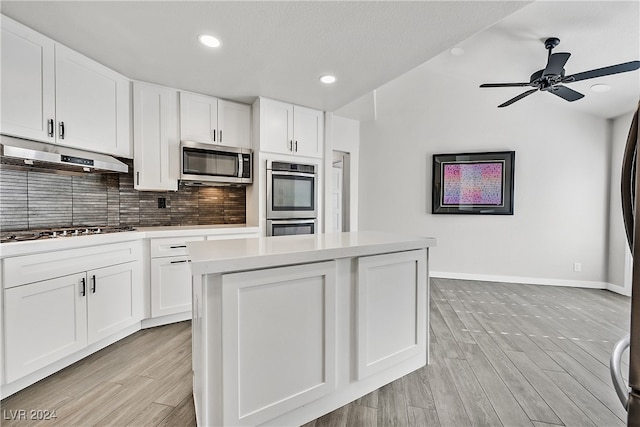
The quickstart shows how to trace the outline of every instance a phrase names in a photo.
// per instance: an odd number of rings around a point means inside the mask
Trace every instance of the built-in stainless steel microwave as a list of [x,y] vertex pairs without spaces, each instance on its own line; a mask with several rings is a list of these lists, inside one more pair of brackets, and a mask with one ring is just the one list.
[[180,178],[183,183],[190,185],[252,184],[252,150],[248,149],[193,142],[189,141],[182,141],[180,146],[181,162],[181,171]]

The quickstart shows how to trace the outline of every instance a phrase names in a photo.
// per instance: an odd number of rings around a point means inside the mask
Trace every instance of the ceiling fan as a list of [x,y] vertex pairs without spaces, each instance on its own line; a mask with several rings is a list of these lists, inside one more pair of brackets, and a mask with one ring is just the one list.
[[565,76],[564,66],[568,60],[571,54],[566,52],[552,53],[552,50],[560,43],[560,39],[555,37],[551,37],[546,39],[544,43],[545,47],[548,51],[548,60],[545,68],[537,71],[530,76],[530,81],[526,83],[488,83],[479,85],[482,88],[505,87],[524,87],[529,86],[534,88],[527,91],[509,100],[498,106],[500,108],[508,106],[528,96],[537,91],[545,91],[553,94],[570,102],[575,101],[584,97],[584,95],[561,84],[564,83],[570,83],[583,80],[636,70],[640,68],[640,61],[632,61]]

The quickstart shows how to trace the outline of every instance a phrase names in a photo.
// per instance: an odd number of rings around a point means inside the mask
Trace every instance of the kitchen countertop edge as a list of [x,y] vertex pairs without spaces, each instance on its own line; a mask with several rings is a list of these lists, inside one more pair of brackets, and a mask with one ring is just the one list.
[[210,241],[186,242],[191,260],[192,274],[205,274],[226,273],[317,262],[335,259],[357,257],[427,248],[436,246],[436,239],[431,237],[406,236],[390,233],[370,231],[361,232],[333,233],[326,234],[251,238],[232,242]]
[[137,228],[133,231],[84,236],[6,243],[0,244],[0,259],[17,256],[28,255],[61,250],[74,249],[91,246],[111,244],[141,240],[147,238],[185,237],[197,235],[210,236],[217,236],[231,234],[251,234],[260,232],[260,227],[243,224],[226,225],[177,226],[155,227],[143,227]]

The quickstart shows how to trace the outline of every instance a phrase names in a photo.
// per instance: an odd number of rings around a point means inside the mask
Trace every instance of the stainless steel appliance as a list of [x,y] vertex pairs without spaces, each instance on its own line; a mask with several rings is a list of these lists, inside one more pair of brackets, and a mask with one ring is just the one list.
[[91,172],[113,172],[128,173],[128,166],[124,163],[111,156],[50,144],[2,135],[1,142],[2,163],[15,165],[51,168],[59,170]]
[[53,239],[92,235],[105,234],[111,233],[135,231],[135,228],[127,226],[104,226],[102,227],[88,227],[44,229],[29,230],[23,231],[11,231],[0,233],[0,243],[5,243],[25,241]]
[[317,219],[317,206],[318,194],[316,165],[310,164],[302,164],[267,160],[267,206],[266,219]]
[[[627,426],[640,426],[640,225],[640,199],[637,195],[637,185],[640,180],[640,169],[638,165],[640,154],[640,141],[638,129],[638,118],[640,107],[639,103],[631,125],[624,154],[621,182],[623,217],[628,241],[633,257],[633,261],[630,334],[622,338],[614,347],[610,362],[610,370],[616,391],[623,405],[627,410]],[[629,347],[629,376],[628,387],[624,382],[621,369],[621,358],[627,347]]]
[[182,141],[180,146],[181,154],[181,173],[180,178],[182,182],[188,185],[211,185],[240,184],[244,185],[252,183],[252,150],[241,148],[199,143],[187,141]]
[[267,236],[297,235],[300,234],[315,234],[317,227],[317,219],[279,219],[275,220],[267,220]]

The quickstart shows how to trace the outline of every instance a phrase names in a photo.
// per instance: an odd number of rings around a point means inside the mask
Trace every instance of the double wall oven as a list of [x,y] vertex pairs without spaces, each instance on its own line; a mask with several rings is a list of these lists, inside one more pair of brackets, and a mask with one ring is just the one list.
[[266,214],[267,222],[267,236],[272,236],[302,234],[315,234],[317,229],[318,203],[317,166],[312,164],[302,164],[267,160],[267,210]]

